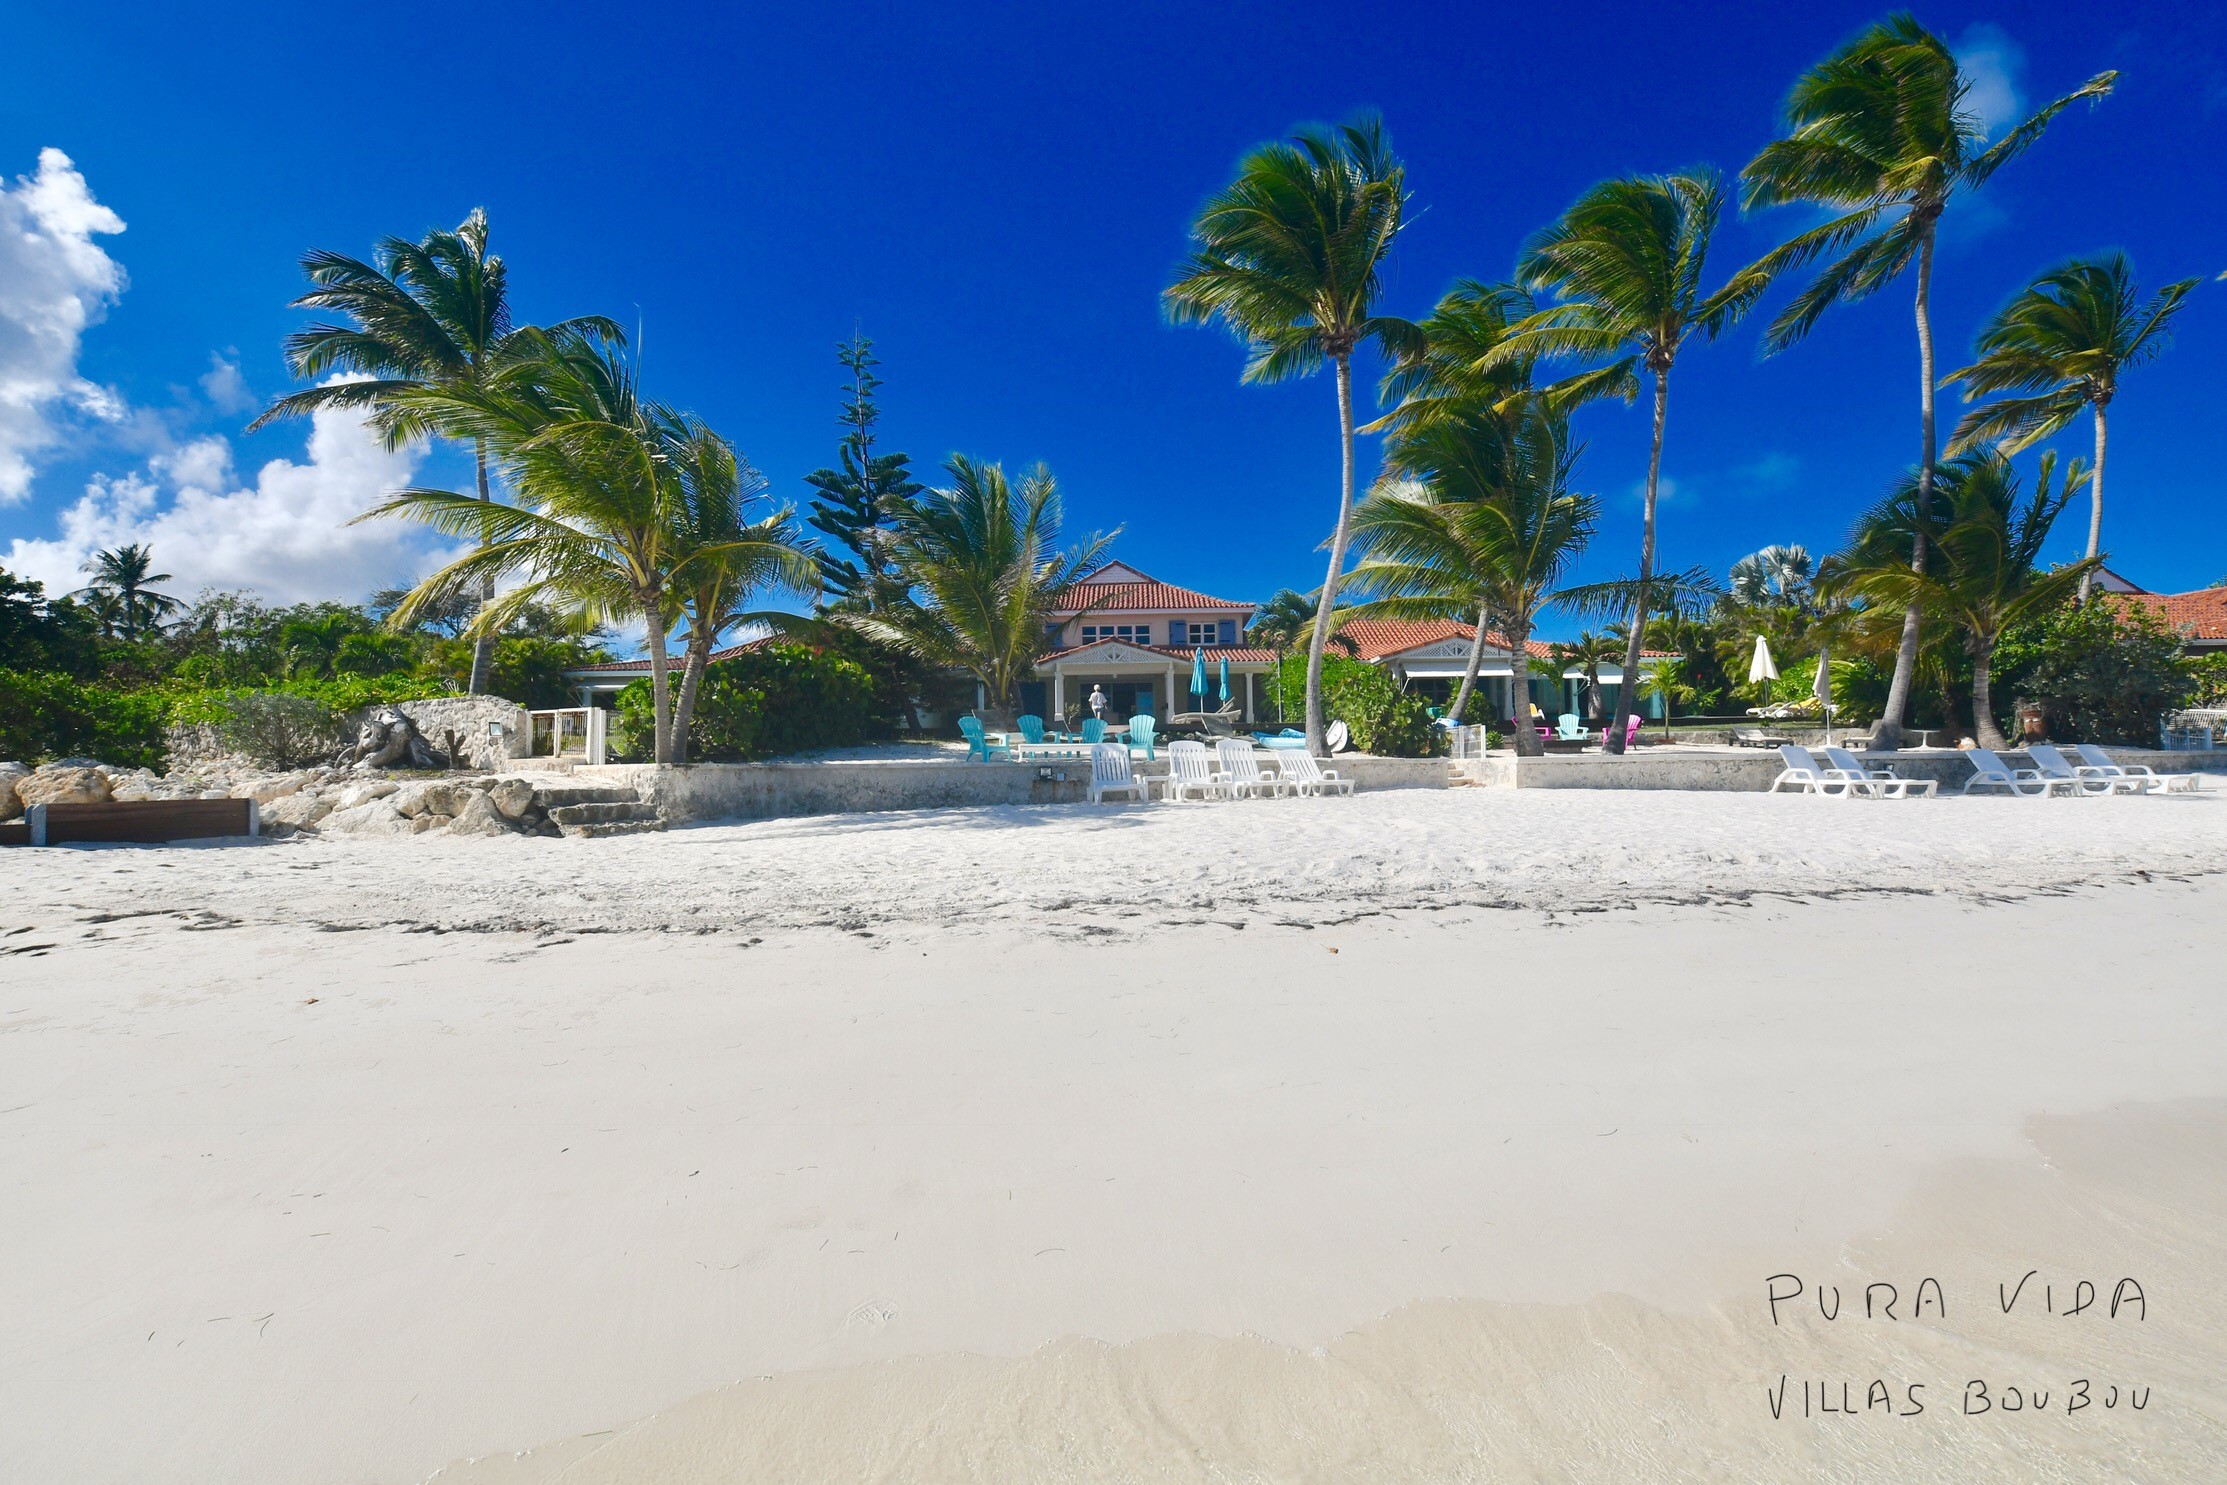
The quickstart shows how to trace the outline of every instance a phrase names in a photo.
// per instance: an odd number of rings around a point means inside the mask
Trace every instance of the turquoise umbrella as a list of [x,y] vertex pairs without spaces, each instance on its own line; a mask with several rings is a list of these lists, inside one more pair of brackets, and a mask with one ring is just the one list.
[[1229,665],[1226,655],[1219,662],[1219,699],[1226,703],[1231,698]]
[[1195,651],[1194,662],[1189,689],[1193,694],[1202,698],[1208,693],[1208,681],[1202,646]]

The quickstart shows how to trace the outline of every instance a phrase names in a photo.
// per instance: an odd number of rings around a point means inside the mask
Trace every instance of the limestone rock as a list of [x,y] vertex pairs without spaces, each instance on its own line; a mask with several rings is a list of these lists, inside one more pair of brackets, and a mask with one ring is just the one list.
[[353,785],[341,792],[336,802],[336,809],[349,812],[368,803],[399,793],[400,786],[391,781],[383,780],[373,780]]
[[20,762],[0,763],[0,821],[13,820],[22,814],[24,806],[14,791],[18,782],[30,776],[31,770]]
[[235,797],[253,798],[259,805],[267,806],[278,799],[298,793],[303,788],[304,778],[298,774],[284,774],[253,781],[236,787],[233,793]]
[[297,829],[314,827],[334,811],[334,801],[315,794],[298,792],[272,801],[261,808],[261,820],[265,825]]
[[462,836],[493,836],[511,834],[513,828],[491,802],[488,793],[473,791],[448,828],[450,834]]
[[335,834],[359,837],[387,837],[406,836],[413,833],[413,824],[385,796],[336,809],[319,823],[320,834]]
[[440,829],[448,825],[453,817],[447,814],[423,813],[410,818],[411,830],[413,834],[421,834]]
[[531,782],[520,778],[509,778],[496,781],[489,790],[487,796],[496,809],[505,817],[515,820],[523,816],[532,806],[534,797]]
[[447,781],[428,781],[404,785],[393,797],[394,804],[406,816],[417,817],[429,814],[454,815],[462,808],[464,792]]
[[15,783],[15,794],[22,805],[48,804],[103,803],[112,797],[112,787],[106,775],[95,768],[49,764]]

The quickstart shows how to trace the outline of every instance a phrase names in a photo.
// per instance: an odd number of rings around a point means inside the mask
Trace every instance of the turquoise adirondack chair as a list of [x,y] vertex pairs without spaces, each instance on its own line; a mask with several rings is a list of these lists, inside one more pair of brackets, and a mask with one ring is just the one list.
[[970,761],[977,760],[987,762],[994,761],[1001,756],[1009,760],[1013,757],[1011,748],[1003,743],[993,744],[988,741],[980,719],[973,716],[962,716],[959,720],[959,727],[969,746],[968,753]]
[[1045,726],[1042,718],[1031,714],[1023,714],[1016,719],[1016,724],[1026,744],[1031,747],[1041,747],[1045,741]]
[[1138,714],[1129,719],[1129,740],[1132,753],[1141,745],[1148,761],[1156,760],[1155,741],[1155,720],[1150,714]]
[[1085,744],[1094,745],[1104,740],[1105,725],[1102,720],[1095,718],[1083,720],[1081,727],[1081,737]]
[[1557,724],[1557,733],[1560,738],[1566,740],[1583,740],[1589,736],[1578,715],[1574,713],[1566,713],[1559,716]]

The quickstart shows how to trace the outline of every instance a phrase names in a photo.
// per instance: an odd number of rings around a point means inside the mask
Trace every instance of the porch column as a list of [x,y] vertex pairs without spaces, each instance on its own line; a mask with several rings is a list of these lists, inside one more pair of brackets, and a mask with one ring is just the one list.
[[1052,673],[1051,724],[1056,731],[1064,727],[1064,705],[1063,672],[1060,666],[1055,662]]
[[1254,691],[1254,673],[1247,670],[1244,674],[1244,708],[1244,719],[1249,725],[1256,722]]
[[1171,664],[1166,671],[1168,691],[1166,714],[1171,717],[1183,709],[1176,700],[1177,694],[1176,670]]

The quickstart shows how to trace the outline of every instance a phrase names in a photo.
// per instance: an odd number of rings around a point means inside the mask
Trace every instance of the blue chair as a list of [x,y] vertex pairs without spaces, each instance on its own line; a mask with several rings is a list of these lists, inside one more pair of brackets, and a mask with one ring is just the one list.
[[970,761],[992,762],[1001,756],[1010,761],[1012,757],[1012,749],[1004,743],[993,744],[988,741],[980,719],[970,715],[959,718],[959,727],[969,746],[968,753]]
[[1141,745],[1148,761],[1156,760],[1155,741],[1155,723],[1151,714],[1138,714],[1129,719],[1129,741],[1132,752]]
[[1560,715],[1557,722],[1557,736],[1563,740],[1586,740],[1590,735],[1576,713],[1566,713]]
[[1033,748],[1042,746],[1045,741],[1045,726],[1042,718],[1031,714],[1023,714],[1016,719],[1016,725],[1021,734],[1025,744]]
[[1092,718],[1081,722],[1081,737],[1085,744],[1094,745],[1104,740],[1105,725],[1101,719]]

